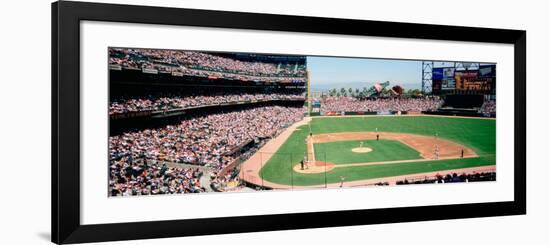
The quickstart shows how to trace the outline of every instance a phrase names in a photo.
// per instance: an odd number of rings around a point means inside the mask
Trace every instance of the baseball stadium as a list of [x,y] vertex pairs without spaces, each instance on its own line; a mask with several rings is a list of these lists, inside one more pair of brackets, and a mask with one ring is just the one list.
[[[282,189],[335,188],[417,184],[496,181],[496,64],[467,62],[414,61],[412,71],[419,81],[417,87],[408,87],[405,81],[365,82],[361,86],[337,87],[316,86],[316,79],[322,80],[313,64],[316,58],[307,56],[125,48],[109,48],[109,179],[108,196],[125,196],[219,192],[245,192]],[[381,64],[392,64],[392,60],[374,60]],[[339,57],[332,57],[333,62],[339,62]]]

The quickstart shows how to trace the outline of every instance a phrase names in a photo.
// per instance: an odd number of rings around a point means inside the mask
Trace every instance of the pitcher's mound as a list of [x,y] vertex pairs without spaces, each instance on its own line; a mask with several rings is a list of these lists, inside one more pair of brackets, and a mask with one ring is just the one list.
[[352,151],[356,153],[367,153],[372,151],[372,149],[367,147],[356,147],[358,148],[353,148]]
[[294,165],[293,170],[299,173],[310,174],[312,174],[321,173],[330,171],[335,167],[333,162],[326,162],[316,161],[315,163],[311,162],[306,165],[304,169],[301,169],[301,164]]

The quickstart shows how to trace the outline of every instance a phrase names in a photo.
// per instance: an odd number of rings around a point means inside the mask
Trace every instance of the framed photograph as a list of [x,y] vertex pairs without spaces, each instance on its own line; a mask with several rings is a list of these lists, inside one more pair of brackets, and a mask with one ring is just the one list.
[[325,227],[526,214],[526,155],[525,132],[526,32],[514,30],[216,11],[61,1],[52,4],[52,241],[59,244]]

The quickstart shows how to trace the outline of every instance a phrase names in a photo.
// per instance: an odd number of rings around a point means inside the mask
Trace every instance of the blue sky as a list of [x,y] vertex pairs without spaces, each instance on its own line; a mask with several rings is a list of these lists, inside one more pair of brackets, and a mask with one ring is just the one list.
[[313,88],[320,88],[349,86],[349,84],[365,84],[366,87],[375,82],[381,82],[390,81],[390,85],[406,85],[406,87],[421,87],[421,82],[422,66],[421,61],[378,59],[354,58],[324,57],[315,57],[307,56],[307,65],[310,72],[311,83]]

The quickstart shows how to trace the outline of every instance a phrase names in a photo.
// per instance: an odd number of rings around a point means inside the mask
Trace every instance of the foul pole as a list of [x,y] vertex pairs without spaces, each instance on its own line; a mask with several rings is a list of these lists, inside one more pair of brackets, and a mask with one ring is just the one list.
[[310,83],[310,79],[309,70],[306,70],[306,74],[307,90],[307,105],[308,103],[307,109],[308,113],[308,117],[311,117],[311,109],[312,99]]

